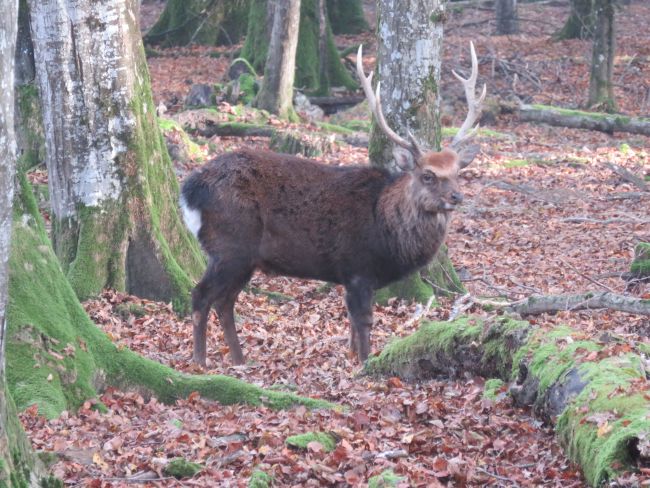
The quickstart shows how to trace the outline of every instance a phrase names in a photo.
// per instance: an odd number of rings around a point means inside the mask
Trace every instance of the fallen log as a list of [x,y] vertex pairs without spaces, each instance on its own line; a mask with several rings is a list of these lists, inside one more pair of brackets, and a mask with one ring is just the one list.
[[510,384],[510,393],[517,404],[532,406],[535,414],[554,427],[560,443],[570,459],[580,465],[585,477],[592,487],[627,471],[650,464],[650,396],[646,370],[650,347],[646,344],[630,344],[608,336],[599,341],[587,340],[581,332],[563,326],[549,331],[535,328],[527,322],[503,317],[486,320],[476,317],[464,317],[453,322],[425,323],[413,335],[390,343],[379,355],[369,358],[364,367],[365,374],[395,376],[410,380],[422,380],[439,376],[458,377],[464,373],[499,378]]
[[611,134],[615,132],[625,132],[650,136],[650,118],[632,117],[623,115],[580,111],[542,105],[530,105],[522,104],[515,111],[521,121],[546,123],[550,125],[599,131]]
[[611,292],[588,292],[579,294],[543,295],[533,295],[518,302],[503,302],[491,301],[487,304],[484,300],[468,298],[470,302],[475,302],[479,304],[486,304],[496,308],[503,309],[510,313],[516,313],[523,317],[545,313],[555,313],[561,311],[570,311],[608,309],[640,315],[650,315],[650,300],[642,299],[630,296],[621,295]]

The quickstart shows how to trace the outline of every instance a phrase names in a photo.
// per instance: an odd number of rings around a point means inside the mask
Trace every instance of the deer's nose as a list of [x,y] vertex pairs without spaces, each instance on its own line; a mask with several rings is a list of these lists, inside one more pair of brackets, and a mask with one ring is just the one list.
[[453,192],[451,195],[451,202],[454,204],[460,204],[463,200],[463,196],[461,193],[457,192]]

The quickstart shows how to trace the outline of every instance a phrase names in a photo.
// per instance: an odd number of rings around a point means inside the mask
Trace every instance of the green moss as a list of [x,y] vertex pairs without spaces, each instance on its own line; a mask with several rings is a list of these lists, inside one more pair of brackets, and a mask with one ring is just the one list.
[[361,120],[351,119],[353,120],[343,121],[339,125],[354,132],[369,132],[371,124],[369,120]]
[[344,126],[323,122],[317,122],[316,125],[321,129],[327,132],[329,132],[346,135],[353,134],[354,131]]
[[20,128],[17,132],[17,140],[20,150],[21,150],[17,161],[17,167],[19,171],[26,171],[45,161],[45,141],[43,132],[39,93],[34,82],[16,87],[16,104],[17,108],[16,117],[16,126]]
[[[510,134],[507,134],[489,129],[479,128],[477,135],[480,137],[488,138],[501,139],[510,139],[514,137]],[[460,127],[442,127],[442,137],[447,138],[454,137],[457,133]]]
[[254,294],[259,295],[266,296],[269,301],[279,303],[293,301],[294,299],[292,296],[286,295],[282,293],[264,290],[259,288],[253,287],[250,291]]
[[424,282],[418,273],[414,273],[409,276],[401,280],[376,291],[375,296],[375,302],[379,304],[386,304],[390,298],[397,297],[407,300],[411,300],[420,303],[427,303],[433,294],[433,290],[431,286]]
[[[572,407],[567,408],[558,419],[556,428],[558,435],[570,458],[581,465],[584,474],[591,486],[598,486],[606,480],[615,477],[619,472],[632,464],[633,444],[635,440],[650,435],[650,400],[641,392],[629,394],[632,384],[645,381],[645,370],[642,359],[632,353],[604,359],[598,362],[589,362],[579,365],[580,377],[587,382],[587,386],[577,397]],[[580,408],[587,405],[588,409]]]
[[203,152],[198,144],[194,142],[184,129],[175,121],[171,119],[158,118],[158,125],[163,134],[170,132],[176,132],[179,134],[184,147],[190,157],[194,160],[199,162],[204,160]]
[[650,277],[650,243],[640,242],[635,247],[635,252],[634,250],[635,257],[630,267],[630,271],[633,276],[639,278],[643,278]]
[[511,160],[508,160],[504,161],[503,166],[506,168],[525,167],[530,165],[530,162],[526,160],[522,159],[515,159]]
[[630,145],[626,143],[622,143],[619,147],[619,151],[623,154],[626,155],[630,153],[631,149]]
[[261,470],[257,469],[252,473],[248,483],[248,488],[268,488],[272,486],[273,481],[273,477]]
[[238,81],[240,90],[240,99],[245,105],[250,105],[255,97],[258,91],[258,87],[255,76],[247,73],[242,73],[239,77]]
[[500,394],[499,390],[501,390],[504,385],[503,380],[496,378],[490,379],[485,382],[484,387],[484,391],[483,395],[484,397],[492,400],[496,400],[498,395]]
[[288,437],[285,442],[289,447],[306,450],[308,448],[308,444],[312,442],[317,442],[321,444],[325,452],[331,452],[336,448],[337,440],[332,434],[323,432],[308,432],[310,433],[301,434]]
[[480,319],[471,319],[467,317],[463,317],[451,322],[424,322],[416,332],[404,338],[390,342],[379,355],[370,357],[364,365],[364,372],[368,374],[383,374],[394,371],[401,364],[407,363],[414,358],[425,357],[435,358],[439,352],[450,352],[458,342],[478,340],[482,330]]
[[172,460],[164,467],[163,472],[167,475],[172,476],[178,479],[193,477],[200,472],[204,467],[200,464],[190,462],[182,458],[176,458]]
[[406,479],[397,475],[390,469],[384,471],[378,475],[371,477],[368,481],[368,488],[390,488],[397,487],[399,483],[404,481]]

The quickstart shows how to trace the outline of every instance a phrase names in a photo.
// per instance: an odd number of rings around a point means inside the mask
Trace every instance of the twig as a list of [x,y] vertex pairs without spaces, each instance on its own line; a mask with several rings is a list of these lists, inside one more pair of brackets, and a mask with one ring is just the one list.
[[561,262],[566,266],[570,268],[579,275],[596,285],[607,290],[612,293],[615,293],[615,290],[602,283],[593,279],[580,271],[572,265],[566,261],[562,259],[560,259],[560,263]]
[[623,218],[617,217],[601,220],[588,217],[580,216],[573,217],[569,217],[558,220],[561,222],[574,223],[591,223],[595,224],[604,225],[616,223],[635,224],[646,224],[650,223],[650,219],[642,219],[637,217],[627,218]]
[[415,311],[411,318],[406,321],[405,325],[410,326],[416,322],[422,317],[426,315],[430,309],[434,300],[435,300],[435,295],[432,295],[429,299],[425,307]]
[[498,475],[494,473],[492,473],[480,467],[476,467],[476,470],[491,477],[495,478],[499,480],[504,481],[511,483],[512,484],[508,486],[520,486],[516,483],[510,478]]

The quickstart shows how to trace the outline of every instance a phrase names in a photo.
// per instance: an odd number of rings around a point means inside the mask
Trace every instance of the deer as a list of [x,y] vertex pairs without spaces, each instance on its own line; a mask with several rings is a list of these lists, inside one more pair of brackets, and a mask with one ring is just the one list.
[[373,321],[373,299],[375,291],[412,273],[429,263],[444,241],[452,212],[463,200],[458,181],[458,172],[463,167],[458,150],[478,129],[477,120],[486,91],[486,85],[476,98],[478,63],[474,47],[470,44],[472,68],[468,79],[452,72],[463,85],[468,106],[466,119],[448,147],[438,151],[424,149],[409,131],[405,139],[388,126],[381,107],[380,83],[372,90],[372,73],[366,77],[362,64],[362,45],[358,50],[356,62],[357,72],[375,121],[395,147],[393,154],[401,172],[396,174],[373,166],[335,166],[285,154],[243,148],[217,157],[189,175],[183,182],[180,203],[186,225],[199,241],[208,259],[205,273],[192,292],[193,362],[206,366],[206,336],[209,311],[214,304],[233,365],[244,364],[244,356],[238,340],[234,317],[234,306],[239,294],[256,270],[266,273],[328,282],[343,285],[350,326],[350,350],[363,363],[370,355],[370,334]]

